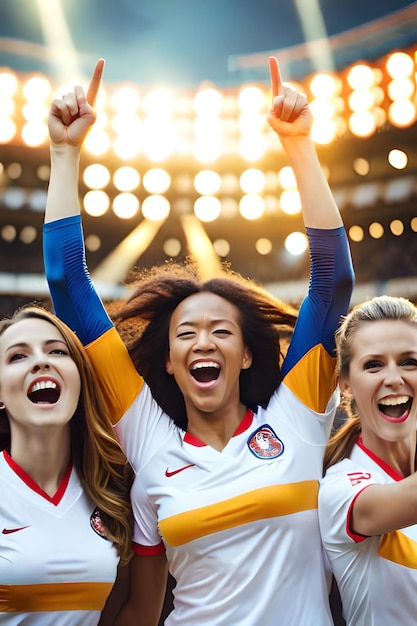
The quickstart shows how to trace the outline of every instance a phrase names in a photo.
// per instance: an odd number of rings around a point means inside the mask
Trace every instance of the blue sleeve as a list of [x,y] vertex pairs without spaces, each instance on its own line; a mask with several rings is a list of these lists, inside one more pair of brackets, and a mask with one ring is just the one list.
[[84,346],[89,344],[110,329],[113,325],[90,278],[86,264],[81,218],[79,215],[44,224],[43,250],[45,271],[55,313],[62,320],[76,333]]
[[331,356],[334,356],[335,344],[334,334],[340,323],[341,317],[348,313],[354,282],[354,275],[350,251],[346,233],[344,227],[327,230],[323,229],[307,228],[310,247],[310,261],[311,267],[309,291],[302,303],[292,339],[283,365],[282,372],[284,376],[301,360],[303,356],[313,348],[321,344]]

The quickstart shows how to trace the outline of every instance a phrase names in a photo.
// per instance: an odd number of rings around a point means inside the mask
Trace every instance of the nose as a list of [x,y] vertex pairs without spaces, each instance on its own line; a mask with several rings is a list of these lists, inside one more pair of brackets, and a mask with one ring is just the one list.
[[214,345],[209,331],[201,330],[197,333],[194,350],[199,351],[208,351],[214,349]]
[[393,364],[388,366],[385,379],[385,384],[390,387],[397,387],[403,385],[404,383],[401,370],[396,364]]
[[37,372],[45,370],[49,370],[50,365],[49,364],[45,359],[46,358],[41,358],[43,359],[38,359],[36,363],[34,364],[33,369],[34,372]]

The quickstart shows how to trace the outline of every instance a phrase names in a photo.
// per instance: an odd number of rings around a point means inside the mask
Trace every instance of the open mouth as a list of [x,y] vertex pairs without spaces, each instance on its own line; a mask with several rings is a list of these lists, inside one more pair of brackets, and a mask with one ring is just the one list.
[[30,401],[36,404],[55,404],[58,400],[60,396],[60,389],[56,382],[49,380],[45,381],[38,381],[33,384],[29,389],[27,394]]
[[220,369],[219,365],[213,362],[208,362],[206,363],[198,363],[194,365],[190,372],[193,377],[197,382],[204,383],[211,382],[218,379],[220,373]]
[[405,413],[409,412],[411,408],[412,400],[409,396],[402,396],[397,398],[387,398],[378,403],[378,407],[381,413],[391,418],[399,418],[403,417]]

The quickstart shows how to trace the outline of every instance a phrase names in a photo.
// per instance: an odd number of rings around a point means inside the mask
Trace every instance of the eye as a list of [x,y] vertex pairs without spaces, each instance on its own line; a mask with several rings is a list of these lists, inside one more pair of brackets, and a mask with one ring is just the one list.
[[417,367],[417,360],[413,358],[409,358],[402,362],[401,365],[402,367],[406,367],[413,368]]
[[15,353],[10,356],[9,361],[10,362],[18,361],[24,358],[25,358],[25,354],[21,353]]
[[228,330],[224,329],[218,329],[214,331],[213,330],[213,334],[220,335],[220,336],[225,335],[229,335],[233,334]]
[[364,370],[371,370],[378,369],[382,367],[382,363],[376,360],[372,360],[367,362],[364,364]]
[[195,335],[195,332],[193,331],[184,331],[177,334],[178,339],[179,338],[185,338],[190,337]]
[[57,348],[52,350],[51,349],[50,354],[64,355],[69,356],[69,352],[67,350],[63,349],[62,349]]

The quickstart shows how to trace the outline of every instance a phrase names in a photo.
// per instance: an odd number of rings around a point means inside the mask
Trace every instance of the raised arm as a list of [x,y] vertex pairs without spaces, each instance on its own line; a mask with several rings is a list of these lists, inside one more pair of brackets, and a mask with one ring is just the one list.
[[81,147],[88,132],[96,120],[96,114],[93,108],[100,85],[105,61],[101,59],[97,62],[86,96],[81,86],[76,86],[73,92],[53,101],[50,110],[48,124],[50,139],[51,173],[45,215],[45,223],[80,214],[80,208],[78,195],[79,173],[79,162]]
[[278,62],[274,57],[269,57],[269,63],[271,80],[272,100],[272,105],[267,117],[267,121],[271,127],[278,135],[295,175],[301,200],[304,223],[306,227],[325,229],[337,228],[343,225],[339,211],[323,173],[311,135],[311,129],[313,118],[306,96],[287,86],[282,83]]
[[335,387],[334,368],[334,334],[339,324],[341,316],[347,314],[354,281],[350,251],[341,216],[321,167],[311,134],[313,117],[305,95],[282,83],[278,62],[273,56],[269,60],[272,95],[272,105],[267,117],[268,124],[277,133],[295,175],[300,196],[303,218],[309,240],[311,265],[309,292],[301,306],[299,316],[282,370],[286,383],[301,400],[313,410],[323,412]]

